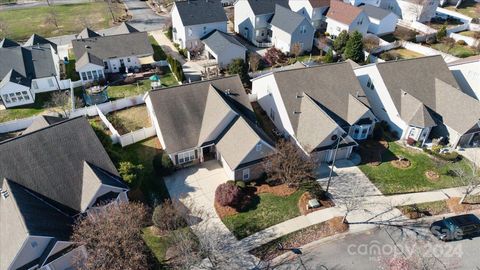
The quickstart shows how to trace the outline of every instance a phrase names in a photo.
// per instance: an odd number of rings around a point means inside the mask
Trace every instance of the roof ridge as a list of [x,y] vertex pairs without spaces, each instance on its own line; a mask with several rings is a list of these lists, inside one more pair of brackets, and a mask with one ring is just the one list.
[[402,59],[387,61],[383,62],[371,63],[373,64],[380,65],[384,65],[384,64],[400,62],[412,61],[422,59],[429,58],[442,57],[442,59],[444,58],[440,55],[426,55],[428,56],[424,56],[415,58]]
[[172,86],[164,88],[154,89],[149,92],[149,94],[153,92],[167,91],[168,90],[179,88],[186,86],[210,82],[215,81],[232,78],[240,76],[238,75],[230,75],[228,76],[227,76],[219,78],[214,78],[206,80],[201,81],[197,81],[189,83]]
[[[14,206],[16,210],[15,212],[17,213],[19,219],[20,219],[24,229],[27,234],[29,234],[28,228],[26,227],[26,223],[24,217],[20,214],[21,212],[18,206],[18,204],[16,200],[14,200]],[[11,189],[10,184],[10,182],[13,182],[15,185],[16,183],[12,181],[7,179],[8,178],[4,178],[4,180],[8,186],[9,189]],[[22,185],[16,184],[20,186]],[[11,194],[11,191],[10,192]]]
[[[327,118],[342,130],[342,131],[346,133],[344,129],[332,118],[331,118],[329,114],[322,109],[317,103],[308,93],[302,92],[306,97],[307,95],[308,100],[314,104],[316,108],[322,112]],[[298,127],[297,128],[298,130]]]
[[47,126],[36,130],[26,134],[22,134],[16,137],[11,138],[0,142],[0,146],[9,142],[23,138],[29,135],[34,134],[38,132],[42,131],[46,129],[56,127],[56,126],[67,122],[71,122],[79,119],[84,118],[84,116],[77,116],[77,117],[65,119],[64,121],[60,121]]

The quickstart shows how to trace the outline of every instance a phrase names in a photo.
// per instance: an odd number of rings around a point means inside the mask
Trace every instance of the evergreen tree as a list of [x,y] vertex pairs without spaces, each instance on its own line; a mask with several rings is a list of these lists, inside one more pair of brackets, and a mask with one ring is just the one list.
[[437,33],[436,36],[437,40],[440,41],[447,36],[447,23],[445,23]]
[[327,52],[323,60],[324,63],[332,63],[334,61],[333,50],[330,48]]
[[346,45],[348,40],[349,40],[349,34],[347,31],[343,30],[337,37],[334,41],[333,46],[334,50],[338,53],[336,54],[343,54]]
[[358,63],[363,63],[365,59],[364,51],[363,48],[362,35],[359,31],[354,31],[351,35],[345,47],[345,51],[344,55],[345,59],[350,59]]

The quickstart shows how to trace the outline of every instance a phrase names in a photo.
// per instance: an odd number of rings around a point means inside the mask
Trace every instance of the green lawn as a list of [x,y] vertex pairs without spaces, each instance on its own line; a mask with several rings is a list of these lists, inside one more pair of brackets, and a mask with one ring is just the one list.
[[[131,96],[134,96],[145,93],[151,89],[151,82],[147,79],[138,82],[133,84],[128,85],[108,86],[108,94],[109,98],[113,100]],[[175,77],[167,67],[164,75],[160,75],[162,83],[162,86],[167,87],[178,85],[178,83]]]
[[144,228],[142,232],[143,232],[142,237],[146,244],[152,252],[156,259],[159,264],[164,261],[166,252],[169,247],[170,243],[170,242],[167,236],[162,237],[154,235],[149,227],[146,228]]
[[155,61],[166,60],[167,58],[167,56],[161,47],[158,43],[153,36],[149,35],[148,37],[149,41],[151,44],[154,51],[154,56],[153,56]]
[[453,10],[470,17],[473,18],[479,18],[480,16],[480,10],[477,9],[480,7],[480,3],[479,3],[474,0],[464,0],[463,2],[457,10],[454,6],[450,6],[446,7],[446,9]]
[[449,49],[448,46],[442,43],[437,43],[430,46],[435,49],[452,55],[460,58],[464,58],[472,56],[477,54],[474,49],[468,46],[464,46],[456,44],[455,45],[452,49]]
[[[103,29],[113,26],[113,21],[106,2],[91,2],[87,3],[36,7],[16,10],[11,10],[0,12],[0,20],[7,25],[10,38],[15,40],[22,41],[26,40],[29,36],[35,33],[45,37],[49,37],[70,34],[78,34],[87,24],[94,29]],[[124,9],[123,4],[114,4],[114,12],[116,17],[120,16],[124,14]],[[58,28],[52,23],[47,23],[45,19],[53,14],[58,24]]]
[[47,93],[37,93],[35,96],[35,103],[28,105],[24,105],[26,106],[12,108],[0,111],[0,122],[5,122],[17,119],[25,118],[40,114],[41,114],[47,111],[47,108],[44,107],[46,102],[50,99],[52,92]]
[[398,48],[396,49],[390,50],[382,53],[381,55],[380,53],[380,58],[387,61],[389,60],[400,59],[409,59],[422,57],[425,55],[403,48]]
[[[387,195],[392,194],[436,190],[444,188],[453,187],[457,185],[452,177],[448,173],[450,169],[458,165],[453,163],[435,159],[422,152],[418,152],[414,150],[408,149],[394,142],[389,142],[389,149],[384,152],[382,156],[383,162],[378,166],[363,164],[358,166],[374,184],[380,189],[382,193]],[[392,166],[389,161],[396,159],[401,156],[407,158],[411,163],[411,167],[404,169],[400,169]],[[432,170],[440,174],[440,178],[435,181],[429,181],[425,175],[427,170]],[[469,167],[466,158],[456,163],[468,170]]]
[[297,205],[300,197],[304,191],[300,190],[287,197],[276,196],[268,193],[259,194],[259,203],[247,212],[242,212],[235,215],[226,217],[222,220],[229,229],[239,240],[252,234],[272,226],[300,215],[300,212]]
[[77,73],[75,69],[75,65],[76,61],[74,53],[73,55],[73,50],[69,50],[68,53],[68,64],[65,65],[66,70],[65,73],[67,79],[71,79],[72,81],[76,81],[80,80],[79,74]]
[[480,33],[479,31],[462,31],[464,32],[459,32],[458,34],[469,37],[475,37],[475,35],[479,35]]

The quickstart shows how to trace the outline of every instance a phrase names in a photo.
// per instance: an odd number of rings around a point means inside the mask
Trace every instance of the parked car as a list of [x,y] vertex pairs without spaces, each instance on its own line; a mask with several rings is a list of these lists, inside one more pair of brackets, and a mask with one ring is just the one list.
[[472,214],[467,214],[465,215],[456,216],[433,222],[430,227],[430,231],[439,239],[443,241],[461,240],[468,237],[472,237],[480,235],[480,219]]

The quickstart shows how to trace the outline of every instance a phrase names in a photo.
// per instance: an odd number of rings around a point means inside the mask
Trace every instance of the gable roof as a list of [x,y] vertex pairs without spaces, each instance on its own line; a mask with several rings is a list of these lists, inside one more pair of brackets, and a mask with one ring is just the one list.
[[37,117],[28,128],[23,131],[22,134],[27,134],[47,127],[53,124],[58,123],[65,120],[64,118],[50,116],[44,115]]
[[366,16],[380,20],[381,20],[390,15],[392,12],[389,11],[372,5],[365,5],[360,8],[366,13]]
[[96,37],[100,36],[100,35],[91,29],[87,27],[88,28],[84,28],[77,36],[77,38],[87,38]]
[[247,50],[236,38],[231,35],[228,34],[218,30],[215,30],[209,34],[204,38],[202,40],[211,50],[215,52],[219,55],[221,55],[226,51],[228,51],[231,47],[232,46],[237,46]]
[[313,8],[326,7],[330,6],[330,1],[332,0],[309,0],[310,3]]
[[413,96],[402,90],[401,103],[402,104],[400,116],[405,119],[406,123],[410,125],[423,128],[436,126],[435,122],[427,107],[420,101]]
[[113,29],[110,33],[110,35],[117,35],[133,33],[140,32],[140,31],[128,23],[126,22],[122,22],[122,23]]
[[[136,32],[132,33],[108,36],[103,36],[81,39],[72,40],[73,50],[76,57],[79,61],[81,57],[89,57],[78,62],[86,63],[86,60],[97,62],[96,58],[101,59],[102,63],[101,66],[103,66],[103,60],[111,58],[134,56],[138,56],[153,55],[153,49],[148,39],[148,34],[145,32]],[[81,64],[77,63],[76,68],[81,68]],[[90,55],[88,56],[84,56],[87,51]]]
[[23,46],[25,47],[32,46],[48,44],[50,44],[55,51],[57,51],[57,44],[54,43],[41,36],[36,34],[32,34],[32,36],[25,42]]
[[[208,94],[214,89],[227,102],[228,106],[238,114],[250,119],[255,119],[254,113],[239,77],[237,76],[232,76],[219,79],[199,82],[164,89],[154,90],[149,93],[153,108],[160,128],[167,152],[171,154],[197,147],[209,131],[202,131],[202,125],[211,121],[216,122],[216,115],[206,110]],[[207,103],[219,106],[224,102],[215,97]],[[222,112],[218,115],[225,115],[227,112]]]
[[329,11],[328,11],[326,16],[329,18],[347,25],[349,25],[362,13],[362,9],[343,2],[338,0],[331,0],[330,5]]
[[[99,168],[117,183],[115,186],[121,188],[127,188],[120,180],[119,175],[116,169],[86,118],[80,117],[63,121],[0,143],[0,179],[6,178],[31,190],[49,199],[57,206],[72,213],[83,211],[82,206],[84,176],[84,161]],[[105,177],[98,173],[97,178]]]
[[24,243],[29,236],[33,236],[52,237],[60,241],[67,241],[70,235],[73,222],[73,218],[60,211],[46,201],[44,197],[12,181],[6,179],[0,180],[0,189],[8,194],[5,199],[0,199],[0,269],[7,269],[11,264]]
[[0,88],[4,87],[8,82],[10,82],[14,83],[28,87],[30,87],[30,80],[26,78],[19,73],[15,70],[11,69],[2,79],[0,83]]
[[275,12],[275,7],[276,5],[280,5],[287,8],[289,7],[288,2],[288,0],[238,0],[241,1],[248,1],[249,4],[254,14],[256,15],[271,14]]
[[227,22],[227,17],[220,1],[218,0],[189,0],[187,1],[178,1],[174,3],[179,13],[182,22],[184,26],[196,25],[203,24],[219,22]]
[[14,47],[19,46],[21,45],[16,42],[12,40],[5,38],[0,41],[0,48]]
[[79,69],[89,63],[97,65],[103,67],[104,65],[104,61],[91,53],[87,51],[75,62],[75,66],[78,70]]
[[[272,19],[271,24],[276,27],[286,32],[287,33],[292,33],[299,27],[301,23],[305,21],[306,19],[305,17],[291,10],[280,5],[276,5],[275,8],[275,13]],[[311,26],[310,24],[307,25]]]

